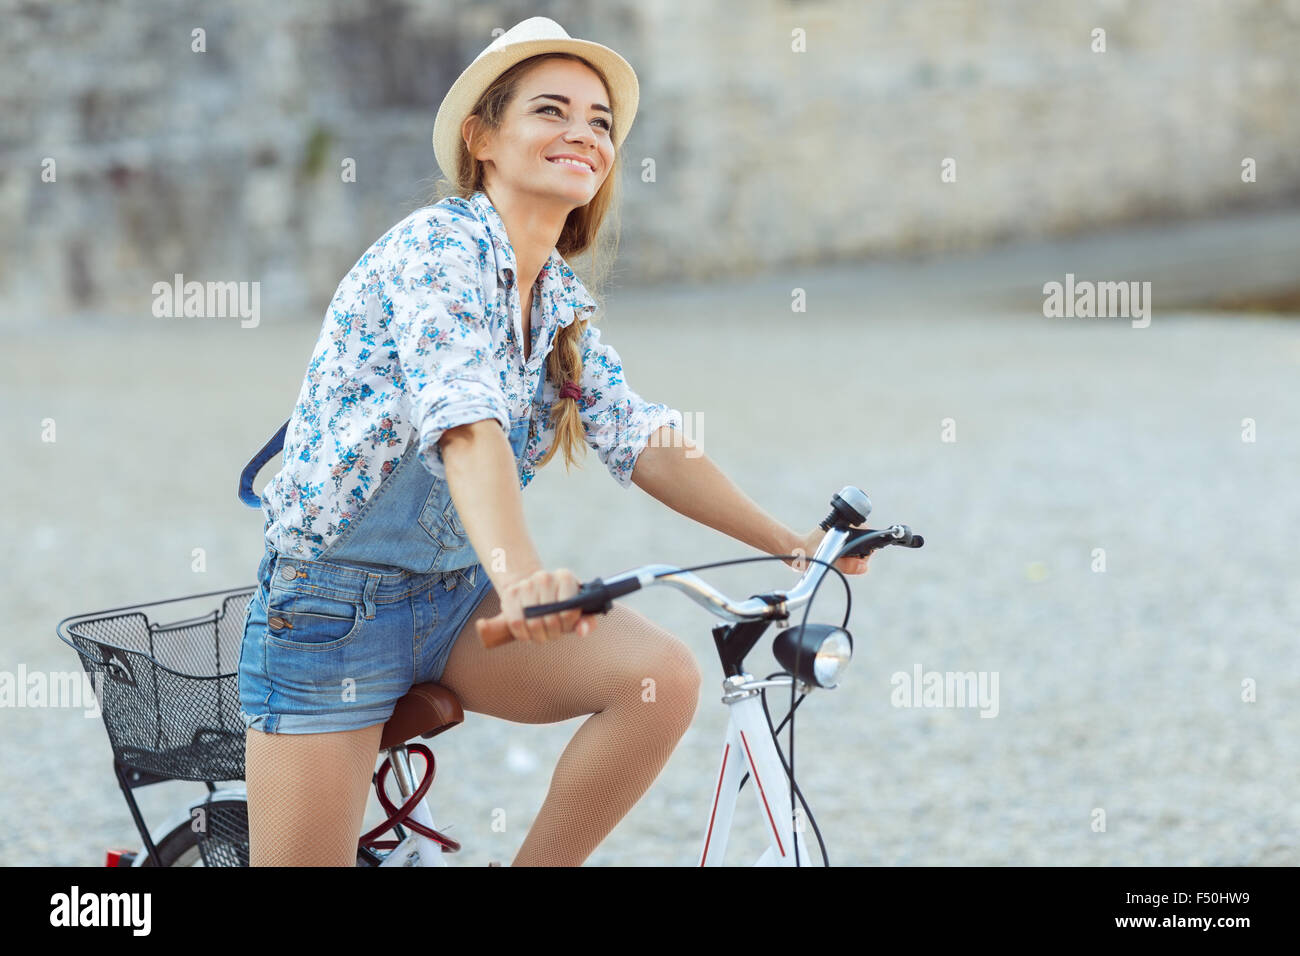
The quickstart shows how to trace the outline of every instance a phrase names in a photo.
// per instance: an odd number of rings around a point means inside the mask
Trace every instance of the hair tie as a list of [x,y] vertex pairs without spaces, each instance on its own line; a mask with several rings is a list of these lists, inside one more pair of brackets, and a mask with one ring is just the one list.
[[560,398],[569,398],[578,401],[581,397],[581,392],[578,384],[571,380],[564,383],[560,391]]

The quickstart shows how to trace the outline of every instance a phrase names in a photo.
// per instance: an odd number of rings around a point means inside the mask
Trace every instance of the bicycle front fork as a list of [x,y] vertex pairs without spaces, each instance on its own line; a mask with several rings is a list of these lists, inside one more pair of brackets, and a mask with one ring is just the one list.
[[729,718],[718,777],[700,859],[700,866],[721,866],[729,838],[739,787],[746,771],[751,775],[758,810],[767,831],[769,847],[754,865],[760,866],[794,866],[797,839],[799,865],[812,865],[803,834],[803,814],[791,815],[791,787],[759,697],[759,687],[777,685],[776,681],[757,681],[748,675],[726,679],[723,701],[729,708]]

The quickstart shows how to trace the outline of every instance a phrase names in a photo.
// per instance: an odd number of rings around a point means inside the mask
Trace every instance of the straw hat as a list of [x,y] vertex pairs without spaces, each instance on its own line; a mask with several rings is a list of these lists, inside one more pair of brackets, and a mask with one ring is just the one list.
[[611,49],[596,42],[572,38],[555,20],[539,16],[525,19],[493,40],[460,75],[443,99],[436,116],[432,139],[437,161],[446,176],[454,181],[457,170],[457,156],[462,142],[461,126],[482,94],[500,74],[524,59],[546,52],[564,52],[581,56],[602,71],[606,78],[616,127],[615,148],[619,148],[631,127],[638,107],[639,87],[635,72],[623,58]]

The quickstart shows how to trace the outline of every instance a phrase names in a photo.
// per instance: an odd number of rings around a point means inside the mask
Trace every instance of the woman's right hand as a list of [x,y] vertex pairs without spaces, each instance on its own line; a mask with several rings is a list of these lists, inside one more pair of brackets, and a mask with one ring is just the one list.
[[553,572],[541,569],[499,588],[497,592],[501,607],[500,613],[493,618],[481,618],[476,622],[479,635],[485,646],[492,647],[517,639],[544,642],[572,633],[586,636],[594,624],[575,608],[539,617],[524,617],[523,607],[560,601],[577,595],[581,584],[570,570],[561,567]]

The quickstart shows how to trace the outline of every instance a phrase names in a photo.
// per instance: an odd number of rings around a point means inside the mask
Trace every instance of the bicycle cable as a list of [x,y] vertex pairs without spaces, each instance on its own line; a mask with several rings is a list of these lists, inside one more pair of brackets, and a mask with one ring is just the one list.
[[[802,806],[817,839],[823,860],[823,866],[830,866],[825,844],[814,816],[808,803],[794,779],[792,768],[785,760],[780,748],[778,735],[780,727],[774,729],[766,698],[766,688],[760,688],[760,697],[767,724],[778,754],[790,780],[792,787]],[[809,695],[800,694],[794,706],[796,707]],[[789,711],[780,726],[784,726],[784,722],[792,717],[794,711]],[[777,676],[785,672],[776,672],[765,679]],[[741,787],[749,776],[748,771],[741,782]],[[798,859],[798,847],[796,838],[796,863]]]

